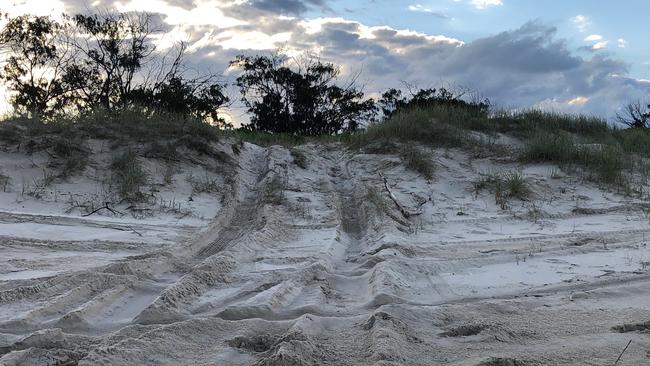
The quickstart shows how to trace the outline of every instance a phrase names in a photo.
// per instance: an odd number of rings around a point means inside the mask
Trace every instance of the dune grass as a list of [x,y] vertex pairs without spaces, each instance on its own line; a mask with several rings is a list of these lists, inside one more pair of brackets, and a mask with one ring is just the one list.
[[112,174],[112,181],[116,188],[116,191],[122,200],[129,203],[136,203],[146,201],[146,195],[142,190],[146,184],[148,177],[146,172],[138,159],[137,153],[130,149],[114,156],[111,164]]
[[305,154],[303,152],[298,149],[294,147],[293,147],[289,149],[290,154],[293,160],[294,165],[295,164],[302,169],[306,169],[308,165],[307,158]]
[[530,197],[531,193],[530,187],[523,174],[518,171],[506,171],[502,172],[481,174],[477,179],[473,181],[474,193],[477,195],[484,190],[488,190],[494,194],[495,198],[495,203],[499,205],[502,209],[506,209],[510,200],[514,198],[521,200],[526,200]]
[[[56,118],[45,121],[38,118],[9,117],[0,123],[0,143],[24,147],[28,152],[45,151],[61,160],[57,165],[61,171],[78,171],[84,168],[84,160],[75,158],[85,155],[83,141],[89,139],[111,139],[114,146],[131,146],[134,142],[143,144],[153,157],[160,156],[169,160],[177,159],[176,148],[183,147],[201,154],[223,158],[211,145],[223,136],[264,146],[281,145],[291,148],[309,142],[342,142],[353,148],[373,153],[392,153],[400,155],[407,166],[431,178],[433,169],[417,151],[403,146],[415,143],[435,148],[456,148],[473,152],[475,156],[490,155],[517,159],[523,163],[544,162],[554,163],[564,168],[576,168],[592,181],[621,186],[638,186],[646,181],[650,172],[650,165],[645,158],[650,152],[650,131],[643,129],[624,129],[615,127],[596,117],[548,112],[536,110],[488,112],[459,105],[434,105],[426,107],[415,107],[399,111],[386,120],[372,125],[361,131],[333,136],[310,137],[250,131],[246,129],[224,130],[192,118],[162,113],[151,114],[138,108],[128,109],[114,114],[101,111],[81,116]],[[497,142],[501,134],[515,137],[524,146],[514,147]],[[244,145],[234,146],[238,152]],[[302,163],[299,155],[296,163]]]
[[205,144],[218,140],[223,133],[219,128],[194,118],[184,116],[172,113],[160,113],[152,114],[140,109],[128,109],[118,112],[108,112],[99,110],[89,114],[73,116],[62,116],[46,119],[35,117],[10,116],[0,122],[0,141],[9,144],[35,144],[35,148],[50,148],[50,145],[39,145],[39,143],[47,143],[48,138],[54,137],[63,137],[68,140],[81,139],[104,139],[111,140],[118,144],[125,144],[134,142],[147,143],[166,141],[176,141],[180,145],[185,146],[190,149],[202,150]]
[[435,169],[435,167],[432,161],[432,157],[421,149],[417,147],[407,144],[405,144],[400,147],[399,155],[402,161],[407,168],[419,173],[425,178],[429,180],[433,178]]
[[[467,130],[453,123],[463,118],[461,108],[441,107],[439,108],[413,108],[398,112],[386,121],[369,126],[366,130],[350,137],[349,141],[352,146],[358,148],[391,140],[406,141],[415,141],[432,146],[459,147],[467,145],[471,139],[467,134]],[[459,115],[452,113],[453,109],[458,109]]]
[[[644,158],[650,151],[650,131],[642,129],[624,129],[613,126],[601,119],[592,116],[565,114],[534,110],[512,112],[500,111],[488,114],[460,106],[436,106],[427,108],[414,108],[398,112],[385,121],[368,127],[365,131],[352,135],[348,140],[352,147],[365,149],[370,152],[383,152],[399,153],[395,143],[415,142],[436,148],[456,148],[472,151],[488,151],[495,155],[515,158],[523,163],[536,163],[547,162],[557,164],[561,167],[574,169],[582,173],[585,178],[595,182],[617,187],[627,192],[635,191],[635,187],[647,181],[650,168]],[[511,136],[521,141],[523,146],[514,148],[495,143],[490,139],[496,139],[500,134]]]

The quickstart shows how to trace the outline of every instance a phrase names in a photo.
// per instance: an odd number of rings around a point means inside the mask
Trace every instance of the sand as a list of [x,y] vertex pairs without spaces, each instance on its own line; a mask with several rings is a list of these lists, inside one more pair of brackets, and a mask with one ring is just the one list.
[[[183,201],[185,215],[160,212],[144,217],[66,214],[64,192],[98,192],[97,182],[84,175],[54,186],[48,196],[38,199],[20,194],[21,179],[14,177],[11,191],[0,193],[0,365],[536,365],[613,365],[630,339],[631,343],[617,365],[650,365],[650,247],[650,220],[644,203],[564,173],[551,165],[527,165],[475,157],[456,150],[434,150],[435,177],[431,182],[404,168],[397,156],[358,153],[337,145],[305,145],[298,148],[308,157],[306,170],[293,163],[288,149],[278,146],[265,148],[246,143],[238,156],[224,148],[236,162],[235,173],[221,196],[205,194],[186,200],[191,193],[181,176],[198,167],[182,166],[172,186],[160,189],[165,199]],[[493,192],[474,192],[472,181],[485,172],[521,170],[533,193],[527,200],[511,199],[505,209],[496,204]],[[27,181],[40,174],[18,152],[0,154],[3,172]],[[420,206],[422,213],[405,219],[388,196],[379,173],[384,176],[397,199],[408,208]]]

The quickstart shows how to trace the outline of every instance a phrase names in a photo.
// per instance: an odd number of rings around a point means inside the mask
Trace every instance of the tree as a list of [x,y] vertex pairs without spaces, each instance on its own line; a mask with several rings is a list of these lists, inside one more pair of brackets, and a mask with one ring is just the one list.
[[400,110],[406,106],[408,102],[408,99],[402,96],[402,91],[394,88],[386,90],[382,95],[382,97],[378,100],[377,104],[382,113],[384,118],[388,118],[397,111]]
[[0,33],[0,42],[8,55],[3,67],[3,72],[0,77],[13,92],[11,103],[16,110],[33,114],[49,115],[62,108],[63,97],[67,90],[63,84],[62,75],[72,53],[61,41],[64,27],[59,23],[46,16],[30,16],[26,15],[9,19]]
[[152,113],[161,112],[170,112],[186,116],[190,115],[204,121],[208,121],[213,124],[229,128],[233,126],[226,122],[219,114],[220,110],[229,103],[229,98],[224,94],[223,85],[213,81],[209,78],[199,79],[185,79],[181,76],[174,75],[151,87],[142,86],[133,90],[130,96],[130,101],[135,105],[147,109]]
[[625,106],[622,112],[617,112],[616,116],[618,121],[630,127],[637,128],[646,128],[650,127],[650,104],[646,105],[642,105],[640,101],[636,101],[628,104]]
[[136,85],[138,73],[155,49],[149,38],[153,31],[151,14],[143,14],[107,13],[88,15],[79,14],[67,19],[71,28],[67,42],[78,54],[74,62],[66,68],[64,82],[75,92],[74,101],[78,108],[94,109],[100,107],[109,111],[126,106],[131,92]]
[[364,93],[355,87],[352,82],[344,86],[335,85],[341,71],[331,63],[324,63],[312,58],[290,65],[288,58],[277,54],[272,56],[239,56],[230,64],[240,68],[243,72],[236,80],[236,85],[241,89],[242,101],[252,115],[249,128],[268,132],[307,135],[334,134],[346,131],[354,131],[364,122],[372,120],[376,112],[373,99],[364,99]]
[[137,108],[146,113],[166,111],[192,116],[225,126],[225,121],[217,114],[230,100],[224,93],[224,85],[218,82],[216,74],[209,74],[186,78],[183,65],[184,44],[163,55],[157,53],[151,40],[155,30],[152,16],[148,14],[105,13],[104,14],[65,16],[63,23],[56,22],[48,17],[26,16],[11,18],[0,33],[0,49],[7,54],[1,78],[13,93],[12,102],[16,110],[48,117],[56,113],[91,113],[99,109],[110,112],[128,108]]

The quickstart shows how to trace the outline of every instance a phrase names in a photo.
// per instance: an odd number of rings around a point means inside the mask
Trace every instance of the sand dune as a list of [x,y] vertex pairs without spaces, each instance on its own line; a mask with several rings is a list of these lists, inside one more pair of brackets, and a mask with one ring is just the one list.
[[[457,150],[434,150],[435,178],[430,182],[404,167],[397,156],[358,153],[337,145],[300,145],[309,163],[304,170],[293,163],[288,149],[278,146],[264,148],[247,143],[238,155],[228,152],[236,162],[236,171],[223,197],[198,196],[187,202],[181,177],[163,194],[173,195],[187,207],[186,215],[158,213],[147,217],[65,214],[63,200],[19,198],[19,187],[0,194],[3,210],[0,214],[0,364],[13,365],[480,365],[612,365],[628,342],[632,342],[617,365],[649,365],[650,267],[650,221],[643,203],[564,174],[557,177],[557,168],[549,165],[523,165],[472,156]],[[511,199],[506,208],[496,204],[493,192],[474,192],[472,182],[484,172],[520,169],[533,192],[527,200]],[[82,177],[52,190],[93,192],[93,180]],[[399,203],[414,209],[420,205],[421,214],[405,218],[386,193],[382,175]],[[20,165],[19,153],[3,153],[2,159],[13,162],[11,175],[37,174]]]

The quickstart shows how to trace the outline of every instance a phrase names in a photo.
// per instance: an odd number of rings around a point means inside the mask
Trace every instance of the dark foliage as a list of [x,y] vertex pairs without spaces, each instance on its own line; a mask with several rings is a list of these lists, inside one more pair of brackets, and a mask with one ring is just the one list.
[[152,16],[148,14],[120,13],[105,13],[101,14],[65,16],[63,22],[59,23],[48,17],[25,16],[10,18],[0,33],[0,45],[8,54],[1,77],[13,93],[12,103],[18,113],[26,113],[31,116],[38,115],[45,117],[72,112],[79,114],[94,113],[99,110],[109,113],[140,107],[144,113],[172,113],[224,125],[225,121],[217,113],[230,100],[223,92],[223,85],[217,82],[215,75],[207,75],[191,78],[184,76],[183,57],[185,47],[181,44],[171,62],[166,62],[169,55],[161,58],[153,54],[155,47],[151,42],[155,29]]
[[650,104],[646,105],[642,105],[638,100],[637,102],[630,103],[625,106],[623,112],[617,113],[617,121],[629,127],[638,128],[646,128],[650,127]]
[[61,108],[61,97],[65,92],[64,86],[61,79],[61,75],[69,58],[69,54],[61,42],[62,25],[52,20],[48,17],[26,15],[8,19],[0,34],[0,44],[7,53],[7,58],[4,63],[0,77],[14,93],[10,101],[16,110],[20,112],[33,113],[48,115]]
[[438,106],[460,107],[482,115],[487,114],[490,105],[487,99],[480,101],[472,101],[468,102],[462,99],[463,94],[456,94],[444,88],[436,89],[429,88],[427,89],[421,89],[411,94],[410,98],[404,96],[401,90],[392,88],[383,93],[382,96],[377,103],[384,117],[387,118],[402,110],[415,107],[426,108]]
[[287,58],[278,55],[249,57],[240,55],[232,63],[244,72],[237,79],[237,85],[240,89],[243,102],[251,114],[251,121],[247,127],[253,130],[300,135],[313,135],[334,134],[356,130],[360,124],[373,119],[375,114],[375,108],[373,99],[365,100],[363,92],[351,85],[341,87],[334,84],[339,75],[339,70],[332,64],[311,59],[292,68],[289,64]]
[[129,97],[131,103],[144,107],[153,112],[168,112],[186,116],[190,116],[225,127],[233,127],[219,116],[219,110],[230,101],[224,93],[222,84],[216,83],[185,79],[181,76],[174,76],[152,88],[140,87],[132,91]]

